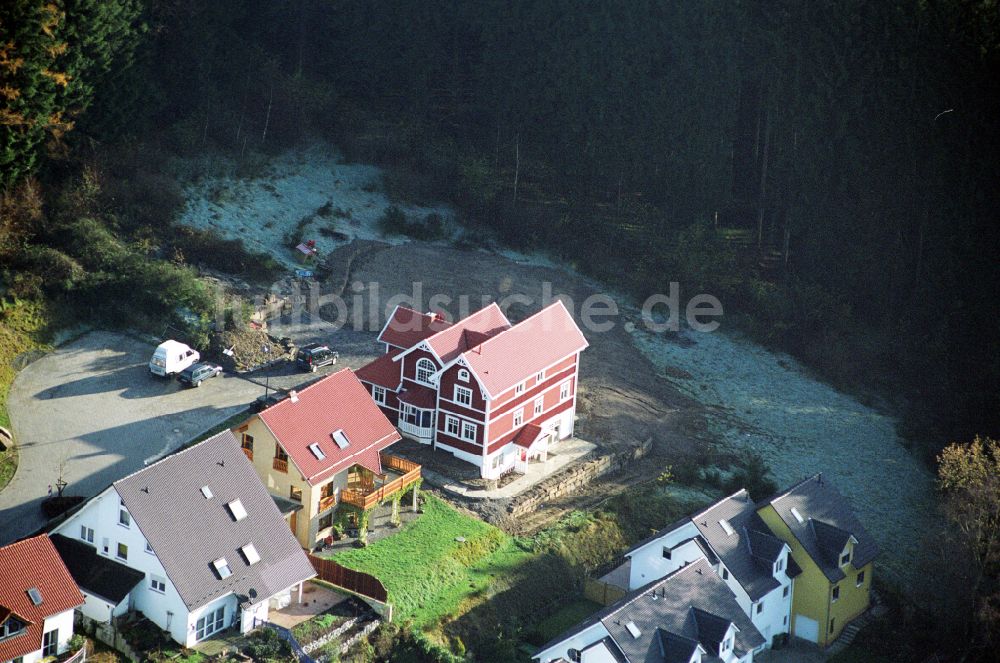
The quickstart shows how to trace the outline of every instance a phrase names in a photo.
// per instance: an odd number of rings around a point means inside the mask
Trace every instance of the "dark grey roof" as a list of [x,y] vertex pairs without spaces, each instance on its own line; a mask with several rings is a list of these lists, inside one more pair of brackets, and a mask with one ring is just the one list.
[[[135,523],[146,538],[188,609],[193,610],[221,596],[234,593],[244,602],[256,602],[314,576],[315,572],[232,432],[227,430],[203,442],[170,456],[113,484]],[[233,574],[222,580],[213,567],[213,561],[224,556]],[[226,505],[238,498],[248,515],[236,522]],[[239,550],[251,542],[261,559],[250,566]],[[213,495],[208,500],[202,495],[201,488],[207,485]]]
[[[754,602],[781,585],[774,577],[772,564],[764,563],[754,555],[753,542],[757,542],[763,555],[772,553],[776,542],[779,552],[784,543],[772,536],[756,514],[756,508],[745,488],[716,503],[691,519],[714,551]],[[733,534],[727,534],[720,523],[726,519],[733,530]],[[751,531],[758,532],[751,540],[747,534]],[[765,536],[770,537],[774,542],[766,542]]]
[[694,621],[696,637],[708,653],[713,653],[717,651],[731,625],[732,621],[693,606],[691,610],[691,617]]
[[785,571],[787,576],[794,579],[803,573],[801,568],[790,554],[787,558],[787,566]]
[[[699,640],[699,626],[692,614],[693,607],[724,620],[732,621],[739,630],[736,636],[735,649],[744,653],[764,643],[764,639],[739,606],[731,590],[704,559],[699,559],[658,580],[628,594],[619,601],[599,611],[573,628],[558,636],[539,650],[543,651],[599,622],[603,624],[626,657],[633,663],[662,663],[664,659],[660,649],[659,629],[694,640]],[[627,629],[628,622],[633,622],[640,631],[640,637],[634,638]]]
[[689,663],[695,651],[699,645],[698,641],[694,639],[672,633],[661,628],[657,632],[657,637],[663,662],[666,663]]
[[143,581],[145,574],[98,554],[96,548],[83,542],[58,534],[51,534],[50,539],[78,586],[89,594],[95,595],[116,605],[120,603],[136,585]]
[[286,515],[290,513],[300,511],[303,507],[303,503],[277,495],[272,495],[272,498],[279,510],[281,514]]
[[839,566],[840,555],[847,545],[852,535],[848,532],[826,522],[810,518],[809,521],[819,549],[828,563]]
[[[846,577],[837,558],[830,559],[827,551],[836,545],[837,540],[847,541],[843,534],[850,534],[857,540],[851,564],[856,568],[860,568],[874,560],[879,551],[876,543],[854,514],[848,502],[832,484],[820,473],[799,483],[768,501],[808,554],[831,582],[836,582]],[[805,521],[801,523],[792,513],[794,507]]]

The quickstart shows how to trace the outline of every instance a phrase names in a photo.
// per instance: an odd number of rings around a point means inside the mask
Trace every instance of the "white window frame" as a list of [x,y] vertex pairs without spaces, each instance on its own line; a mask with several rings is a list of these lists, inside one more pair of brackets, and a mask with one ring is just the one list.
[[[117,542],[116,553],[116,558],[127,561],[128,557],[128,545],[122,542]],[[122,548],[124,548],[124,556],[122,553]]]
[[466,407],[471,407],[472,405],[473,391],[469,388],[456,385],[454,389],[454,394],[453,394],[455,402]]
[[373,394],[372,392],[373,399],[377,404],[384,405],[386,404],[386,388],[377,385],[373,385]]
[[475,442],[478,427],[475,423],[467,421],[462,421],[461,438],[467,441]]
[[[460,437],[461,429],[461,424],[459,419],[451,415],[445,415],[445,433],[454,437]],[[453,425],[454,430],[451,429]]]
[[150,575],[150,590],[160,593],[165,593],[165,579],[155,575]]
[[[430,379],[437,371],[437,369],[433,361],[426,357],[422,357],[416,362],[414,375],[417,382],[429,386],[434,386]],[[421,374],[426,372],[426,377],[422,379]],[[429,373],[427,373],[428,369],[429,364]]]
[[199,641],[204,639],[223,629],[225,622],[225,606],[223,605],[213,611],[209,612],[198,619],[196,623],[196,640]]
[[544,396],[539,396],[541,397],[536,398],[534,402],[534,409],[533,411],[535,415],[541,414],[544,410]]
[[81,525],[81,530],[80,539],[86,542],[93,544],[94,542],[94,536],[95,534],[93,528],[88,527],[84,525]]
[[522,381],[515,386],[515,395],[519,395],[525,392],[525,383]]
[[118,525],[130,530],[131,520],[130,515],[123,505],[119,510],[119,516]]
[[545,371],[544,369],[542,370],[536,374],[535,378],[536,384],[539,383],[543,382],[545,378]]
[[512,426],[515,428],[522,426],[524,422],[524,407],[514,410],[512,422]]
[[470,372],[466,369],[460,369],[458,372],[457,378],[459,381],[468,382],[470,381]]
[[560,401],[564,401],[570,399],[570,382],[571,381],[567,380],[560,385]]

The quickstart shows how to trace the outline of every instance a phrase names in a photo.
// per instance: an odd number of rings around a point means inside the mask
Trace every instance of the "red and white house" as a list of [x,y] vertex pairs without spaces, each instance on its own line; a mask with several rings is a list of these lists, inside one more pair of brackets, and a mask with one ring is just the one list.
[[525,472],[530,460],[546,460],[549,445],[573,435],[580,353],[589,345],[564,304],[558,301],[513,326],[495,302],[458,322],[449,323],[440,314],[422,313],[398,305],[377,338],[385,345],[386,354],[355,372],[377,403],[405,436],[447,451],[480,467],[482,477],[495,478],[510,470]]

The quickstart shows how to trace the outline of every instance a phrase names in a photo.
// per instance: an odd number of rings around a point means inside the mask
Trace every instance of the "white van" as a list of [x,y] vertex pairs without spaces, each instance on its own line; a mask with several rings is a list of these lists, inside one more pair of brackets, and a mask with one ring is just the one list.
[[165,377],[182,371],[200,360],[200,354],[185,344],[172,340],[168,340],[157,346],[149,363],[149,369],[152,374]]

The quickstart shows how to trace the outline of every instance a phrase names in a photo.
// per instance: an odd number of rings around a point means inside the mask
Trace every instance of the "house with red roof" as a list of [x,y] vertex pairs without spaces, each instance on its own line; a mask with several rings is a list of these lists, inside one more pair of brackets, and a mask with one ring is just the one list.
[[399,432],[372,400],[367,390],[350,369],[343,369],[312,383],[232,429],[265,486],[278,503],[299,543],[308,550],[332,534],[336,508],[343,502],[365,511],[406,488],[420,479],[420,465],[386,453],[386,449],[401,438]]
[[0,549],[0,660],[15,663],[32,663],[66,652],[73,634],[73,610],[84,603],[84,597],[47,535],[41,535],[8,545]]
[[438,314],[418,312],[398,305],[377,338],[386,347],[383,355],[357,371],[357,376],[382,410],[406,437],[448,452],[479,467],[483,478],[496,478],[509,471],[526,471],[529,461],[545,461],[550,446],[573,435],[580,353],[589,345],[562,301],[558,301],[513,326],[495,302],[459,321],[451,323]]

